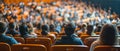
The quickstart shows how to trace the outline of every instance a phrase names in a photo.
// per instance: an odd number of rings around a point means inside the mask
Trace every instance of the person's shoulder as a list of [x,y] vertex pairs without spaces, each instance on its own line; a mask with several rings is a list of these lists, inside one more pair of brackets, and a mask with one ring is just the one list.
[[96,46],[101,45],[102,45],[99,39],[98,39],[92,43],[90,47],[90,51],[93,51]]
[[6,35],[2,35],[2,37],[4,37],[6,39],[10,39],[11,37]]
[[4,37],[3,35],[4,39],[9,41],[15,39],[12,37],[4,35]]
[[74,40],[75,43],[79,45],[83,45],[83,40],[82,42],[81,38],[75,37]]
[[74,41],[78,42],[82,42],[81,38],[76,37],[75,39],[74,37]]
[[15,34],[21,34],[15,30],[14,33]]
[[14,37],[6,36],[5,35],[6,39],[12,39]]

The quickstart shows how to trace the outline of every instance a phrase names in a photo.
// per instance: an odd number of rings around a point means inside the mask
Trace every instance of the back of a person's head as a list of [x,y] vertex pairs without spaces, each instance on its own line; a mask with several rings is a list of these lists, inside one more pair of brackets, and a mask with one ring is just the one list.
[[38,23],[37,25],[37,29],[41,29],[41,23]]
[[65,34],[68,35],[68,36],[73,34],[75,30],[76,27],[74,23],[68,23],[67,25],[66,23],[65,30]]
[[117,31],[115,26],[111,24],[105,24],[102,29],[101,31],[100,38],[101,42],[106,45],[111,45],[115,44],[116,40]]
[[5,22],[0,21],[0,34],[4,33],[6,31],[7,25]]
[[81,27],[83,28],[88,26],[87,25],[86,23],[85,23],[83,23]]
[[50,24],[49,27],[50,27],[50,31],[55,31],[55,27],[54,24]]
[[88,25],[87,28],[87,34],[91,36],[91,35],[93,31],[93,25]]
[[100,23],[96,23],[95,26],[98,26],[99,24]]
[[103,26],[99,25],[98,24],[96,32],[100,32],[102,28],[102,27]]
[[28,30],[27,31],[28,28],[26,24],[22,24],[19,26],[19,30],[21,34],[27,32]]
[[15,23],[11,22],[9,24],[9,29],[14,29],[15,27]]
[[44,30],[49,31],[49,27],[46,23],[45,25],[42,25],[42,30]]
[[87,24],[85,23],[84,22],[81,26],[81,28],[82,32],[86,32],[85,29],[86,31]]
[[42,30],[41,34],[43,35],[47,35],[49,30],[49,26],[46,24],[44,25],[42,25]]
[[117,29],[120,33],[120,25],[119,26],[118,24]]

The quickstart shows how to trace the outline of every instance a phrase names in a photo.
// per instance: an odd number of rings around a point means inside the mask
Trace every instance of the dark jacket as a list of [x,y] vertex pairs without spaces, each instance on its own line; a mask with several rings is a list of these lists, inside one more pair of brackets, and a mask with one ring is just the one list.
[[28,37],[29,33],[28,34],[28,29],[26,28],[29,28],[25,25],[20,25],[19,30],[20,33],[23,38],[24,36],[24,38]]
[[15,30],[8,30],[6,33],[6,34],[10,34],[14,36],[14,35],[19,34],[21,34]]
[[62,36],[61,40],[56,41],[55,45],[83,45],[83,43],[81,39],[77,37],[73,34],[74,35],[68,36]]

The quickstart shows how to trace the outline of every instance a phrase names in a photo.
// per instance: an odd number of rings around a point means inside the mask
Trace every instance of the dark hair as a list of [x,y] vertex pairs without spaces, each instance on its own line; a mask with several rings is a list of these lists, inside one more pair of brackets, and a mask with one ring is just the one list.
[[46,23],[45,25],[42,25],[42,30],[44,30],[49,31],[49,27]]
[[49,30],[49,26],[46,24],[44,25],[42,25],[42,30],[41,34],[43,35],[47,35]]
[[37,25],[37,29],[41,29],[41,23],[38,23]]
[[1,22],[0,20],[0,33],[4,33],[7,27],[7,24],[5,22]]
[[95,32],[100,32],[102,28],[102,26],[100,25],[98,25],[95,30]]
[[55,31],[55,27],[54,24],[50,24],[49,26],[50,28],[50,32],[54,32]]
[[82,32],[86,32],[85,29],[86,31],[87,24],[82,24],[81,26],[81,30]]
[[65,30],[65,34],[68,35],[68,36],[73,34],[75,30],[76,27],[74,23],[68,23],[67,25],[66,23]]
[[10,24],[9,22],[9,29],[14,29],[15,27],[15,23],[11,22]]
[[23,34],[28,34],[28,29],[27,25],[23,23],[23,25],[22,23],[19,27],[19,30],[20,34],[25,35]]
[[86,33],[91,36],[91,35],[93,31],[93,25],[88,25],[87,28],[87,32]]
[[108,45],[115,45],[113,44],[117,41],[116,40],[117,31],[115,26],[111,24],[105,24],[102,29],[101,32],[100,39],[103,44]]
[[120,31],[120,25],[117,26],[118,31]]

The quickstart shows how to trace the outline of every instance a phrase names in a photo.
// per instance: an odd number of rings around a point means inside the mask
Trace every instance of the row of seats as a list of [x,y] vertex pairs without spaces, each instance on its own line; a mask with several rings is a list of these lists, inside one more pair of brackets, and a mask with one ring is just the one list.
[[[40,44],[16,44],[10,47],[8,44],[4,43],[0,43],[0,51],[47,51],[47,50],[45,46]],[[51,47],[50,51],[89,51],[87,46],[83,45],[55,45],[51,46]],[[102,45],[95,47],[95,50],[93,51],[120,51],[120,45],[108,46],[110,45]]]
[[4,43],[0,43],[0,51],[47,51],[46,47],[44,45],[38,44],[16,44],[10,47],[8,44]]
[[[25,39],[21,37],[14,37],[17,41],[23,44],[41,44],[46,46],[48,51],[49,51],[51,46],[54,44],[52,43],[50,38],[41,37],[37,38],[27,38]],[[100,37],[94,36],[90,36],[92,37],[85,38],[83,42],[84,42],[84,44],[88,46],[88,50],[89,49],[92,43],[93,42],[99,38]]]
[[[37,38],[25,38],[25,39],[21,37],[14,37],[17,41],[23,44],[41,44],[45,46],[47,50],[48,51],[50,51],[51,47],[53,44],[54,43],[52,43],[50,38],[41,37]],[[98,36],[92,36],[84,39],[84,44],[88,46],[88,50],[90,47],[92,42],[98,39],[100,37]],[[81,36],[81,38],[82,38],[82,37]]]

